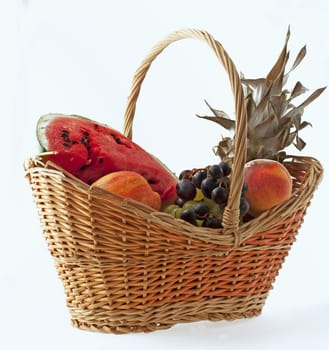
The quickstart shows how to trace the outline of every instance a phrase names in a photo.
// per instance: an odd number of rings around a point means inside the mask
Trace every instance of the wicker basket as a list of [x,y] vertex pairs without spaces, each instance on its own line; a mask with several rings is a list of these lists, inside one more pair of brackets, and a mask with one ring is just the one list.
[[293,178],[293,195],[288,201],[239,226],[239,203],[243,180],[242,175],[246,151],[246,115],[243,94],[239,76],[232,61],[219,42],[206,32],[188,29],[173,33],[156,45],[137,70],[134,78],[125,116],[124,134],[131,137],[134,112],[141,85],[152,62],[168,45],[180,39],[193,38],[206,42],[215,53],[227,72],[235,99],[235,107],[237,119],[236,136],[238,141],[233,166],[230,197],[224,213],[223,228],[217,230],[197,227],[162,212],[156,212],[141,204],[89,186],[51,164],[44,162],[42,154],[30,159],[25,166],[41,221],[44,236],[56,264],[56,269],[65,289],[67,306],[74,326],[86,330],[114,333],[147,332],[167,328],[179,323],[203,320],[231,320],[259,315],[278,272],[294,241],[314,191],[320,180],[322,173],[322,166],[316,159],[308,157],[290,157],[283,161]]

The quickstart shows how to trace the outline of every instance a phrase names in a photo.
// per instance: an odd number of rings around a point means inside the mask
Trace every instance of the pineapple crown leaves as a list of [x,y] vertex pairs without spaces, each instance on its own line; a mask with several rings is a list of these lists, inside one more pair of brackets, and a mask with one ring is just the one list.
[[[289,52],[287,48],[290,35],[290,28],[288,28],[284,46],[277,60],[272,68],[265,78],[253,79],[246,79],[241,73],[241,81],[245,97],[248,123],[247,160],[258,158],[267,158],[278,159],[284,154],[283,149],[292,144],[300,151],[304,148],[306,144],[299,135],[299,131],[312,124],[306,121],[302,121],[302,117],[304,112],[304,108],[316,99],[324,91],[326,87],[320,88],[316,90],[300,104],[295,106],[292,101],[309,90],[299,81],[297,81],[291,91],[284,88],[288,80],[290,74],[302,61],[306,55],[306,46],[302,47],[295,59],[289,71],[285,72],[289,57]],[[207,105],[213,114],[212,116],[197,116],[217,123],[228,130],[235,130],[235,121],[228,116],[224,111],[214,109],[206,102]],[[223,159],[229,160],[233,155],[234,141],[224,137],[215,148],[215,153]]]

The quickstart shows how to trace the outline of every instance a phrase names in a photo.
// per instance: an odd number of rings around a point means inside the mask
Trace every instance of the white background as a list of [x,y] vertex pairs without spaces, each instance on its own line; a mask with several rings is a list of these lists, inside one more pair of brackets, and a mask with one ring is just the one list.
[[[227,1],[193,0],[139,1],[0,0],[0,64],[1,148],[1,182],[2,186],[0,260],[0,349],[6,349],[192,349],[329,349],[328,199],[329,181],[326,172],[320,187],[315,196],[297,240],[271,292],[261,317],[249,320],[216,323],[204,322],[176,326],[169,330],[152,333],[118,336],[79,331],[71,328],[62,287],[43,239],[28,183],[24,178],[23,162],[38,151],[35,130],[37,117],[48,112],[74,113],[84,115],[122,130],[123,115],[133,73],[152,46],[166,35],[177,29],[192,27],[208,30],[222,43],[240,70],[248,77],[260,77],[266,74],[281,50],[287,28],[291,25],[291,60],[306,42],[308,49],[307,57],[291,76],[291,85],[299,79],[311,90],[329,84],[329,2],[325,0],[301,1]],[[206,165],[214,160],[211,150],[223,131],[214,124],[196,118],[194,114],[207,112],[203,99],[207,99],[213,106],[233,115],[233,101],[225,73],[208,46],[196,41],[186,40],[169,47],[153,65],[144,83],[137,108],[134,130],[134,140],[157,156],[176,172],[188,167]],[[307,144],[303,152],[319,159],[326,170],[329,166],[327,147],[329,126],[328,91],[305,110],[304,118],[314,125],[301,133]]]

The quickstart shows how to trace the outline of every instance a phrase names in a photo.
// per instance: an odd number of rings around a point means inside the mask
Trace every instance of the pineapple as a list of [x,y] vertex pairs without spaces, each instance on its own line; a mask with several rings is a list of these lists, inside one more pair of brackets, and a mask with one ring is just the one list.
[[[275,64],[265,78],[253,79],[245,79],[243,75],[241,77],[242,86],[244,91],[248,122],[247,141],[247,161],[254,159],[272,159],[280,161],[285,157],[284,149],[292,144],[300,151],[304,148],[306,144],[299,135],[300,130],[310,125],[308,121],[302,121],[302,116],[305,108],[324,91],[325,87],[317,89],[303,102],[296,106],[291,101],[304,93],[308,90],[298,81],[291,91],[285,88],[289,75],[301,62],[306,54],[306,45],[300,50],[290,70],[286,73],[286,67],[289,57],[287,46],[290,35],[290,29],[288,29],[284,46]],[[235,122],[224,112],[213,108],[206,102],[214,116],[203,116],[197,115],[198,117],[210,120],[219,124],[227,130],[234,130],[235,126]],[[223,161],[231,161],[233,156],[234,144],[234,139],[228,137],[224,137],[213,150]]]

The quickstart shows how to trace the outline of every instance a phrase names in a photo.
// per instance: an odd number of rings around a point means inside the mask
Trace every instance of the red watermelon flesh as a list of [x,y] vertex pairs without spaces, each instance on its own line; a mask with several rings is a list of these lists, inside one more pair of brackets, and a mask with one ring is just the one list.
[[73,175],[85,182],[91,184],[99,178],[111,172],[125,170],[134,171],[142,175],[150,184],[154,191],[158,192],[161,197],[163,203],[172,202],[176,196],[176,187],[177,179],[166,167],[138,145],[119,132],[109,127],[83,117],[58,114],[48,114],[39,119],[37,127],[37,133],[40,145],[48,151],[57,152],[49,157],[51,160]]

